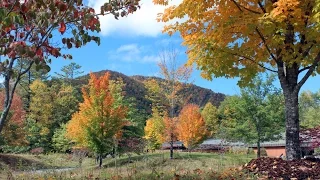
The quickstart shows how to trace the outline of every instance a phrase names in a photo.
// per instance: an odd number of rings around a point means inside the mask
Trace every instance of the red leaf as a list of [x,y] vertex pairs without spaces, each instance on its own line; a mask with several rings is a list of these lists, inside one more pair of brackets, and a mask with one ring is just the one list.
[[38,49],[36,52],[36,55],[40,56],[41,58],[42,54],[42,49]]
[[61,22],[60,25],[59,31],[61,34],[65,34],[64,33],[66,30],[66,26],[64,22]]

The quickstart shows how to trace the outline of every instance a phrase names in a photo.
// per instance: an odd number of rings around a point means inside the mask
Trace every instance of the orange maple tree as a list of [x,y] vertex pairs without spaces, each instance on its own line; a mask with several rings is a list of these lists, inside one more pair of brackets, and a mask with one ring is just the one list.
[[176,127],[177,135],[179,140],[183,141],[184,145],[190,150],[192,148],[197,144],[201,143],[208,133],[206,127],[205,122],[200,112],[200,110],[199,106],[192,104],[188,104],[182,109],[178,118],[177,126]]
[[79,104],[79,111],[73,114],[72,118],[67,125],[67,137],[74,141],[79,146],[88,148],[100,155],[100,161],[99,165],[101,168],[102,160],[102,154],[111,151],[114,146],[115,139],[118,139],[121,134],[121,128],[126,124],[126,120],[125,122],[127,108],[122,105],[115,105],[115,101],[116,102],[110,89],[109,83],[110,75],[108,72],[99,78],[91,72],[90,77],[89,83],[87,88],[83,88],[82,90],[84,102]]
[[[26,134],[23,128],[26,114],[25,110],[23,108],[23,102],[20,96],[16,94],[13,96],[11,109],[9,115],[10,121],[5,126],[4,131],[1,132],[1,135],[7,145],[14,145],[16,146],[26,144],[27,142],[25,138],[25,134]],[[1,102],[5,99],[5,94],[2,90],[2,92],[0,92],[0,102]]]

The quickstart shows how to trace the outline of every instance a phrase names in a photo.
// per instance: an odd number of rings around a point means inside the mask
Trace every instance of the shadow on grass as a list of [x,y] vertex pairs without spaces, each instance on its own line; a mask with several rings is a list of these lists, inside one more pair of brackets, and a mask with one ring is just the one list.
[[0,154],[0,169],[6,169],[8,168],[15,171],[39,169],[48,168],[53,168],[53,167],[43,163],[36,160],[26,158],[21,156],[9,154]]
[[141,161],[145,159],[150,159],[161,158],[167,154],[163,153],[165,154],[159,153],[154,153],[150,154],[145,154],[135,155],[130,157],[126,156],[122,156],[121,158],[114,159],[116,158],[106,159],[105,165],[104,163],[103,167],[107,168],[106,167],[114,166],[115,164],[115,163],[119,166],[121,166],[138,161]]
[[[219,161],[225,161],[225,160],[229,161],[234,161],[246,163],[252,159],[254,157],[251,155],[247,156],[245,159],[241,156],[233,154],[227,154],[223,155],[214,153],[205,153],[193,152],[189,153],[185,152],[178,152],[174,153],[174,159],[172,160],[198,160],[215,159]],[[132,163],[145,160],[161,160],[162,162],[170,160],[168,152],[163,152],[161,153],[150,153],[146,154],[136,155],[130,157],[126,156],[122,156],[121,158],[114,159],[106,159],[104,165],[103,165],[105,168],[110,167],[114,167],[116,162],[117,166],[121,166]]]

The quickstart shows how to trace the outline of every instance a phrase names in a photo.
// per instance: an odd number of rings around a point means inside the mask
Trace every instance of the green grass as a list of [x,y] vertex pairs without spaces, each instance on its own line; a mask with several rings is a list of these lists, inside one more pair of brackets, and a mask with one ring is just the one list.
[[[137,155],[130,157],[124,155],[124,156],[114,159],[112,158],[104,159],[103,168],[99,169],[94,163],[94,159],[85,159],[81,167],[73,170],[58,172],[51,171],[47,173],[35,174],[26,173],[22,174],[17,172],[12,173],[16,179],[93,179],[97,178],[102,179],[134,179],[138,180],[167,179],[172,179],[176,178],[183,179],[238,179],[245,175],[237,169],[252,159],[255,155],[245,155],[225,154],[223,155],[211,153],[197,153],[175,152],[174,155],[174,159],[169,159],[169,152],[160,152]],[[53,154],[47,156],[43,155],[39,157],[35,158],[41,162],[49,164],[54,167],[78,167],[76,160],[72,160],[69,162],[64,159],[66,155]],[[23,155],[26,157],[33,158],[29,155]]]

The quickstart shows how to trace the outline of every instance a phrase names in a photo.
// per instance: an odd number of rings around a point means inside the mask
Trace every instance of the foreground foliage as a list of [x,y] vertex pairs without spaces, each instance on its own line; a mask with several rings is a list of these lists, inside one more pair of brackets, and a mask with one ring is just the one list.
[[320,177],[319,170],[320,172],[320,161],[303,160],[299,160],[287,161],[280,158],[267,158],[264,157],[256,159],[250,161],[245,167],[245,169],[249,170],[251,172],[262,175],[266,176],[266,178],[277,179],[283,178],[284,179],[292,179],[290,178],[299,179],[319,179]]

